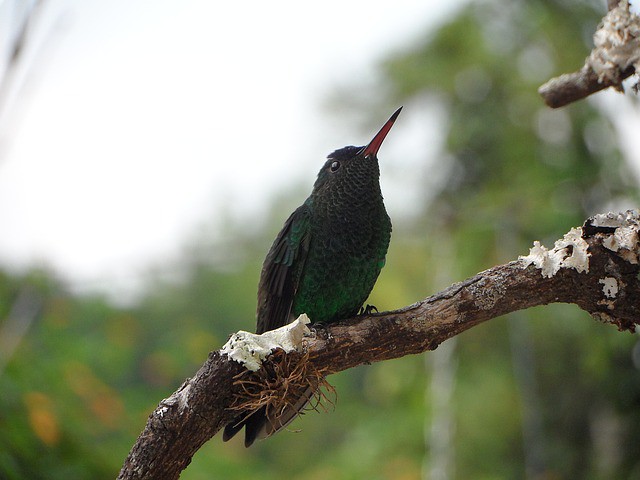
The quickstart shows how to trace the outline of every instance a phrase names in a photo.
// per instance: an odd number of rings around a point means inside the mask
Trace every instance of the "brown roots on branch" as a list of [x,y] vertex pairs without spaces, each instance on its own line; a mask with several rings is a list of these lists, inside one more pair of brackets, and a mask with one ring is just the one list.
[[292,408],[296,400],[304,396],[311,389],[314,393],[305,410],[326,411],[335,407],[337,395],[333,386],[325,378],[330,372],[325,368],[318,368],[311,362],[309,352],[303,353],[294,352],[286,353],[282,350],[276,350],[256,373],[246,369],[235,376],[233,384],[235,392],[229,410],[235,412],[245,412],[249,415],[260,408],[265,407],[268,420],[273,423],[285,409]]

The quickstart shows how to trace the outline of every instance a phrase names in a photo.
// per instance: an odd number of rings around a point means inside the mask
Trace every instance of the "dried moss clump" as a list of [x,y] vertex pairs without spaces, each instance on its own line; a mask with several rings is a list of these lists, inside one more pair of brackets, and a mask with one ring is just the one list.
[[308,353],[289,352],[288,354],[279,349],[273,352],[256,373],[246,369],[234,378],[234,388],[236,392],[230,410],[238,412],[246,412],[247,416],[265,406],[267,418],[272,425],[278,425],[277,420],[284,411],[291,408],[300,403],[301,399],[308,398],[309,402],[305,406],[304,410],[328,411],[329,407],[333,408],[337,397],[335,389],[326,381],[326,376],[329,372],[324,369],[317,369],[310,360]]

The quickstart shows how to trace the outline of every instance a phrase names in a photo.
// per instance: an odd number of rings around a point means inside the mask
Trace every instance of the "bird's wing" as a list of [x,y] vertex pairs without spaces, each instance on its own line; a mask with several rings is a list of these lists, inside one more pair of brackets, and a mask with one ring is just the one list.
[[[257,325],[256,332],[260,334],[280,327],[290,322],[290,314],[309,249],[310,235],[310,211],[307,205],[303,204],[288,218],[267,254],[261,273],[258,290]],[[224,428],[223,440],[227,441],[245,426],[245,446],[249,446],[258,438],[264,438],[285,427],[304,407],[313,393],[313,389],[294,402],[294,407],[282,412],[282,418],[269,421],[265,406],[252,413],[240,415]]]
[[310,237],[310,211],[308,205],[304,204],[291,214],[276,238],[267,255],[263,265],[258,288],[257,325],[256,333],[261,333],[278,328],[290,322],[290,313],[309,249]]

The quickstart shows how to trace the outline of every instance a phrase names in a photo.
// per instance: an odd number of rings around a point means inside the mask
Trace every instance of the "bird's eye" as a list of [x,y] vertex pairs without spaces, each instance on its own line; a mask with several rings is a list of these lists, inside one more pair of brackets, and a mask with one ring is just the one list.
[[333,161],[330,166],[330,170],[331,172],[335,172],[340,168],[340,164],[341,165],[339,161]]

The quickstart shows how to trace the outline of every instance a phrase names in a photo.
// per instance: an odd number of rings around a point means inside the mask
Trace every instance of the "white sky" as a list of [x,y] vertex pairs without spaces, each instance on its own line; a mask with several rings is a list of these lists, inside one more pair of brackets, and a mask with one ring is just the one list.
[[[9,80],[0,126],[0,266],[16,269],[39,262],[51,265],[76,284],[109,286],[133,278],[148,266],[175,255],[197,226],[223,217],[227,208],[240,215],[255,214],[270,195],[304,179],[310,187],[326,154],[345,144],[364,144],[389,115],[371,120],[372,130],[365,135],[357,113],[340,120],[323,112],[322,104],[335,86],[371,83],[375,79],[374,62],[393,49],[409,43],[461,3],[418,0],[386,2],[328,0],[316,5],[296,1],[240,2],[122,0],[49,0],[39,18],[25,58],[25,80],[18,74]],[[436,140],[425,137],[424,115],[406,108],[380,154],[382,159],[407,163],[396,167],[409,169],[412,155],[395,155]],[[15,25],[15,2],[0,1],[0,30]],[[0,35],[0,52],[6,61],[7,35]]]

